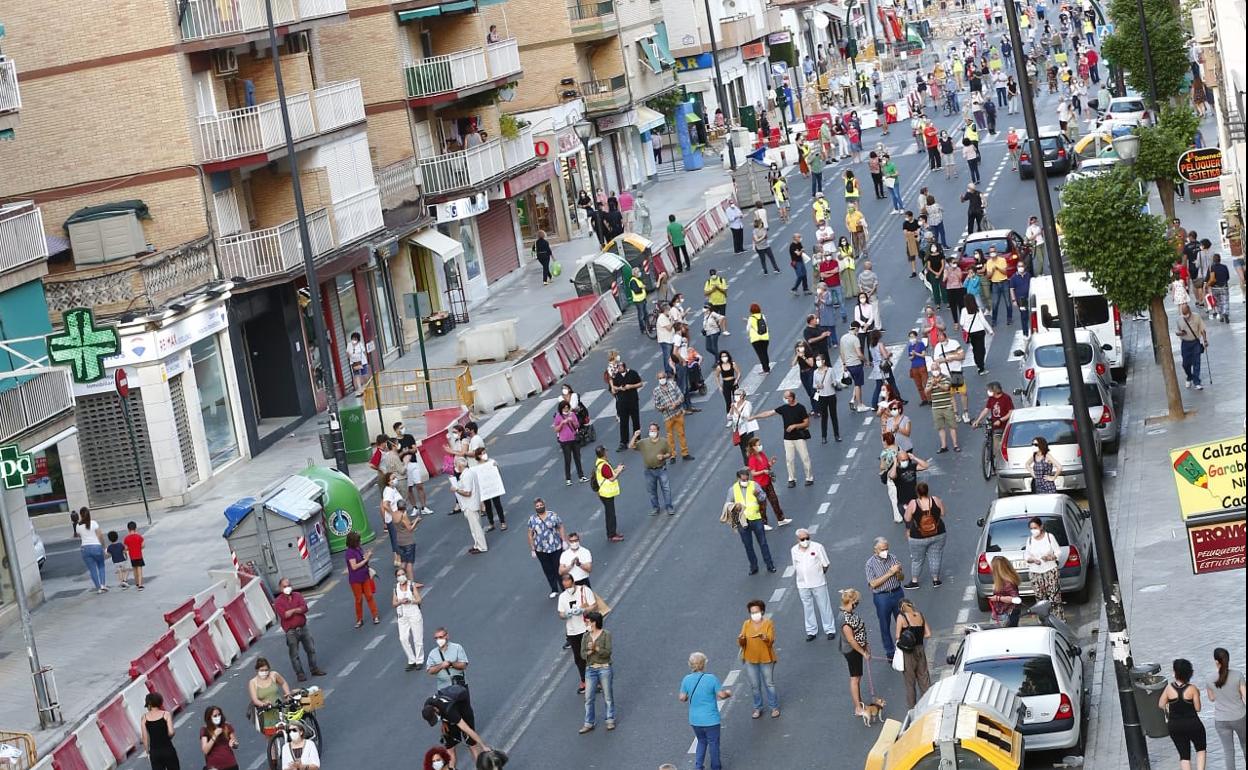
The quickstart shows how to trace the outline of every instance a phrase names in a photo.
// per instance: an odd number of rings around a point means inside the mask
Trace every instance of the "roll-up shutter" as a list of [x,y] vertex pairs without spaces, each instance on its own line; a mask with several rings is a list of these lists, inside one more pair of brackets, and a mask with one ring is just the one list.
[[511,203],[507,201],[494,201],[486,212],[477,216],[477,225],[488,285],[520,267],[518,246],[514,229]]

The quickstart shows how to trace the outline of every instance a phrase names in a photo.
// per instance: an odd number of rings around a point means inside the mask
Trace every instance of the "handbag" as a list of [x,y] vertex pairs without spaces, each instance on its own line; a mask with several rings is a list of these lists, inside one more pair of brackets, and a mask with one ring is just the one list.
[[898,651],[910,652],[916,649],[918,645],[915,628],[902,616],[906,623],[906,626],[900,632],[896,641],[896,647]]
[[949,380],[951,387],[963,387],[965,384],[965,378],[962,370],[950,371]]
[[891,663],[893,670],[900,672],[904,672],[905,668],[904,661],[904,653],[900,646],[898,645],[893,655]]
[[741,436],[738,430],[734,429],[731,435],[731,441],[733,446],[739,446],[741,442]]

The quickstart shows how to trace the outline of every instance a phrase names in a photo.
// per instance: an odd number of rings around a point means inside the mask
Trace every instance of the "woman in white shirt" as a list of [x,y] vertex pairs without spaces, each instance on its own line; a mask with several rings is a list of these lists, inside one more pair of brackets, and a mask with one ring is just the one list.
[[424,584],[411,581],[403,568],[397,568],[396,573],[396,582],[392,596],[392,605],[395,609],[400,643],[405,654],[407,662],[405,671],[419,670],[423,665],[423,615],[420,609],[422,598],[419,590]]
[[978,374],[983,375],[987,372],[985,363],[986,349],[986,338],[991,328],[979,308],[975,296],[968,295],[963,298],[963,307],[959,319],[959,324],[967,336],[973,351],[973,355]]
[[1027,564],[1036,600],[1051,602],[1051,613],[1065,621],[1062,595],[1060,589],[1059,562],[1061,555],[1061,547],[1052,534],[1046,532],[1043,521],[1036,516],[1029,520],[1030,535],[1025,546],[1025,560]]
[[107,592],[103,539],[102,533],[98,523],[92,520],[89,509],[84,506],[79,510],[79,521],[73,528],[75,537],[79,539],[81,556],[88,570],[89,576],[97,593]]
[[359,332],[353,332],[350,337],[346,350],[352,374],[354,389],[358,391],[362,388],[368,375],[367,352]]
[[750,440],[756,435],[759,429],[758,423],[752,419],[752,407],[746,398],[745,391],[737,390],[734,394],[734,401],[728,412],[727,421],[727,427],[739,435],[739,447],[743,457],[743,466],[748,458],[747,448]]
[[828,421],[831,420],[834,437],[837,442],[841,441],[838,418],[836,408],[836,395],[838,388],[837,378],[825,355],[819,354],[816,358],[816,366],[813,374],[814,400],[820,416],[821,434],[821,443],[826,444]]
[[320,770],[321,764],[318,750],[314,742],[305,738],[302,724],[293,721],[287,728],[288,741],[282,745],[280,766],[282,770]]
[[578,693],[584,693],[586,662],[581,653],[582,638],[587,629],[583,614],[595,608],[597,600],[595,594],[588,586],[577,585],[571,572],[561,575],[562,590],[557,601],[557,612],[565,621],[565,636],[572,652],[579,677]]

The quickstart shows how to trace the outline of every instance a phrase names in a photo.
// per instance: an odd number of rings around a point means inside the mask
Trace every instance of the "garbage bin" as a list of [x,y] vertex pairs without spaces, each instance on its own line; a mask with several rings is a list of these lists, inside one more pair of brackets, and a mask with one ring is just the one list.
[[339,407],[339,415],[348,463],[358,464],[366,462],[370,459],[372,451],[371,441],[363,404],[352,404]]
[[1167,679],[1160,674],[1161,666],[1155,663],[1146,663],[1132,666],[1130,673],[1134,695],[1141,724],[1147,736],[1153,738],[1166,738],[1168,733],[1165,714],[1158,704],[1161,692],[1167,685]]
[[349,477],[332,468],[312,465],[302,471],[298,475],[312,480],[324,493],[323,504],[327,538],[330,552],[337,553],[346,549],[346,536],[353,531],[360,533],[362,543],[376,539],[376,534],[366,513],[361,494]]

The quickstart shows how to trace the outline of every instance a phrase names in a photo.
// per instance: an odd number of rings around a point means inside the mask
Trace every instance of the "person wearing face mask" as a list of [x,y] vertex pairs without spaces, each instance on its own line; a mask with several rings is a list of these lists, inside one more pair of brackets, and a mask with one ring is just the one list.
[[859,292],[856,306],[854,310],[854,320],[858,326],[858,335],[864,351],[868,350],[868,335],[879,328],[877,316],[868,296],[865,292]]
[[744,464],[748,462],[750,441],[755,437],[759,429],[757,422],[752,418],[752,407],[749,402],[744,391],[736,390],[733,396],[733,401],[728,411],[727,424],[732,433],[732,442],[739,446]]
[[750,681],[753,698],[752,718],[757,719],[761,717],[765,694],[771,717],[778,718],[780,714],[777,692],[774,683],[774,669],[777,659],[775,652],[775,629],[773,621],[765,616],[765,602],[756,598],[747,603],[748,618],[743,622],[737,641],[741,651],[741,657]]
[[262,732],[272,730],[278,721],[276,705],[281,697],[289,697],[290,693],[289,685],[282,675],[272,670],[269,661],[263,657],[258,657],[255,664],[256,675],[248,682],[248,691],[257,730]]
[[321,762],[315,742],[306,738],[302,724],[298,722],[291,722],[287,728],[287,741],[282,747],[279,767],[283,770],[320,770]]
[[[456,424],[451,426],[447,434],[447,443],[444,448],[443,466],[442,471],[446,474],[455,474],[455,460],[463,457],[467,443],[463,433],[463,427]],[[450,514],[457,514],[462,513],[462,509],[459,496],[453,494],[453,508]]]
[[738,382],[740,381],[741,375],[739,367],[734,360],[730,352],[724,351],[717,354],[718,360],[714,371],[719,381],[720,388],[725,402],[726,411],[731,411]]
[[798,402],[794,391],[788,389],[784,394],[784,402],[776,408],[758,413],[755,417],[759,419],[780,415],[783,425],[783,440],[789,489],[796,486],[796,463],[795,458],[800,459],[805,475],[805,486],[812,486],[814,481],[812,464],[807,443],[810,437],[810,415],[805,406]]
[[1060,584],[1059,570],[1061,554],[1061,547],[1054,536],[1046,531],[1043,521],[1036,516],[1029,520],[1029,534],[1024,551],[1036,601],[1050,601],[1052,614],[1065,621],[1065,616]]
[[[841,636],[839,642],[840,650],[845,658],[849,669],[849,689],[855,716],[861,717],[863,704],[860,686],[861,678],[864,672],[864,665],[870,661],[871,656],[865,623],[856,612],[861,598],[860,592],[852,588],[840,590],[840,626]],[[886,638],[890,636],[885,630],[884,634]]]
[[641,452],[644,468],[644,474],[651,506],[651,516],[658,516],[662,510],[666,510],[670,516],[675,514],[667,469],[668,460],[674,457],[667,442],[661,440],[657,423],[649,423],[647,436],[643,438],[640,431],[635,432],[629,446],[632,449],[637,449]]
[[308,659],[308,665],[313,676],[324,676],[325,672],[320,669],[316,662],[315,644],[307,625],[308,606],[301,593],[293,590],[290,580],[284,577],[278,582],[280,594],[274,599],[273,608],[283,630],[290,659],[298,681],[302,682],[307,680],[297,649],[302,645]]
[[573,411],[571,404],[567,401],[563,401],[558,404],[557,411],[552,422],[552,427],[554,431],[563,456],[565,475],[565,486],[572,486],[571,468],[574,460],[578,476],[581,482],[588,482],[583,470],[578,432],[580,428],[580,420]]
[[538,497],[534,502],[534,512],[527,521],[528,543],[532,558],[538,560],[550,590],[549,598],[556,598],[559,588],[559,563],[567,537],[561,517],[556,513],[547,509],[545,501]]
[[[353,595],[355,615],[355,628],[360,628],[363,624],[363,605],[366,600],[375,625],[380,623],[378,610],[374,598],[375,584],[371,575],[370,563],[372,556],[372,550],[365,551],[361,546],[361,541],[358,531],[353,531],[346,536],[347,547],[344,555],[347,567],[348,582]],[[411,565],[414,560],[414,540],[411,533],[414,526],[406,513],[406,504],[400,500],[400,506],[396,512],[396,527],[400,533],[400,550],[403,557],[403,565],[395,569],[410,576]]]
[[835,621],[832,614],[826,579],[826,573],[831,564],[825,549],[820,543],[812,541],[809,531],[803,528],[796,531],[797,544],[791,548],[791,559],[799,596],[803,609],[806,638],[807,642],[813,641],[819,629],[818,623],[821,618],[828,640],[835,638]]
[[204,726],[201,730],[201,750],[205,757],[204,764],[205,770],[240,770],[234,751],[240,746],[234,727],[225,719],[223,711],[219,706],[211,705],[204,711]]
[[760,486],[750,478],[751,472],[749,468],[742,468],[737,471],[737,482],[730,486],[725,505],[726,520],[738,533],[746,552],[750,566],[749,575],[756,575],[759,570],[754,544],[756,539],[760,547],[765,565],[769,573],[775,573],[776,569],[767,542],[764,527],[763,509],[766,499],[766,495]]
[[814,351],[805,341],[797,341],[794,347],[794,355],[792,363],[799,371],[799,380],[811,406],[811,410],[815,410],[814,373],[816,363]]
[[[652,395],[654,406],[664,419],[669,456],[675,457],[678,444],[683,461],[690,461],[694,459],[688,449],[685,431],[685,395],[670,375],[661,371],[657,376],[657,382]],[[630,436],[630,444],[634,438]]]
[[[596,462],[594,473],[594,482],[597,494],[604,508],[604,521],[608,542],[617,543],[623,541],[624,537],[618,532],[615,499],[620,493],[619,477],[625,469],[625,464],[614,465],[609,461],[606,448],[600,445],[595,448]],[[684,459],[693,459],[687,453]],[[669,448],[671,438],[669,433]]]
[[399,640],[407,660],[405,671],[420,670],[423,666],[423,617],[420,607],[422,598],[419,590],[423,584],[412,581],[403,570],[396,570],[396,582],[392,595],[392,605],[395,609],[397,621]]
[[466,687],[466,670],[470,662],[461,644],[450,641],[449,632],[445,627],[438,627],[434,633],[435,647],[426,658],[426,670],[429,675],[434,676],[439,690],[455,685]]
[[1033,452],[1026,462],[1026,466],[1032,477],[1032,493],[1037,494],[1051,494],[1057,491],[1056,481],[1058,477],[1062,475],[1062,465],[1060,461],[1055,459],[1050,452],[1048,442],[1043,436],[1037,436],[1032,442]]
[[834,437],[837,442],[841,441],[837,411],[836,395],[838,388],[838,383],[826,355],[816,356],[816,367],[813,373],[812,382],[814,389],[815,410],[820,415],[821,433],[821,443],[826,445],[828,421],[831,420]]
[[562,592],[558,595],[557,614],[565,621],[565,649],[571,649],[578,675],[578,694],[584,694],[586,684],[585,679],[586,662],[581,653],[582,638],[587,629],[583,615],[596,607],[598,600],[591,588],[585,585],[578,585],[569,571],[561,575]]
[[719,312],[708,302],[704,304],[701,322],[701,332],[705,342],[705,347],[711,359],[716,359],[720,356],[719,341],[721,334],[727,334],[725,316]]
[[918,457],[908,451],[898,447],[897,453],[892,466],[889,471],[889,477],[896,487],[897,508],[894,514],[894,522],[900,524],[903,520],[901,513],[917,495],[917,472],[926,471],[930,467],[928,461]]
[[425,754],[423,763],[422,770],[455,770],[455,756],[443,746],[435,746],[428,749]]
[[888,386],[889,394],[899,400],[899,392],[894,375],[893,354],[883,342],[882,331],[874,330],[868,334],[868,347],[872,365],[870,378],[875,381],[875,385],[872,398],[868,404],[875,405],[887,402],[881,402],[881,392]]
[[467,468],[467,460],[461,456],[455,459],[455,473],[449,480],[451,491],[460,501],[469,530],[472,544],[466,553],[473,556],[488,551],[483,528],[480,521],[481,500],[479,487],[475,479],[476,468]]
[[495,531],[495,517],[502,532],[508,529],[502,505],[502,497],[506,492],[497,462],[489,457],[486,450],[483,446],[474,454],[477,464],[473,470],[473,479],[483,503],[483,511],[489,523],[486,532]]
[[433,514],[427,503],[427,496],[424,485],[429,479],[429,473],[419,453],[420,444],[405,428],[403,422],[396,422],[393,426],[397,443],[399,456],[403,464],[403,476],[406,481],[406,497],[413,509],[421,515]]
[[892,433],[895,438],[897,447],[909,453],[913,451],[913,442],[911,438],[912,426],[910,418],[904,414],[904,404],[898,400],[893,400],[888,403],[883,419],[881,421],[881,433]]
[[927,386],[928,373],[926,356],[928,344],[920,338],[917,329],[912,329],[909,333],[905,353],[909,362],[909,375],[915,385],[920,401],[920,406],[929,405]]
[[904,571],[900,562],[894,554],[890,553],[888,539],[881,537],[876,537],[873,544],[873,555],[866,560],[865,569],[866,578],[872,593],[873,602],[877,615],[886,657],[891,659],[895,650],[891,629],[894,625],[904,593],[902,586]]
[[[786,519],[780,505],[774,486],[774,477],[772,471],[774,463],[763,450],[760,438],[756,436],[749,439],[747,458],[747,466],[751,473],[751,478],[763,491],[775,515],[778,526],[785,526],[791,523],[792,519]],[[761,506],[761,512],[764,531],[772,531],[772,527],[767,524],[767,515],[766,506]]]

